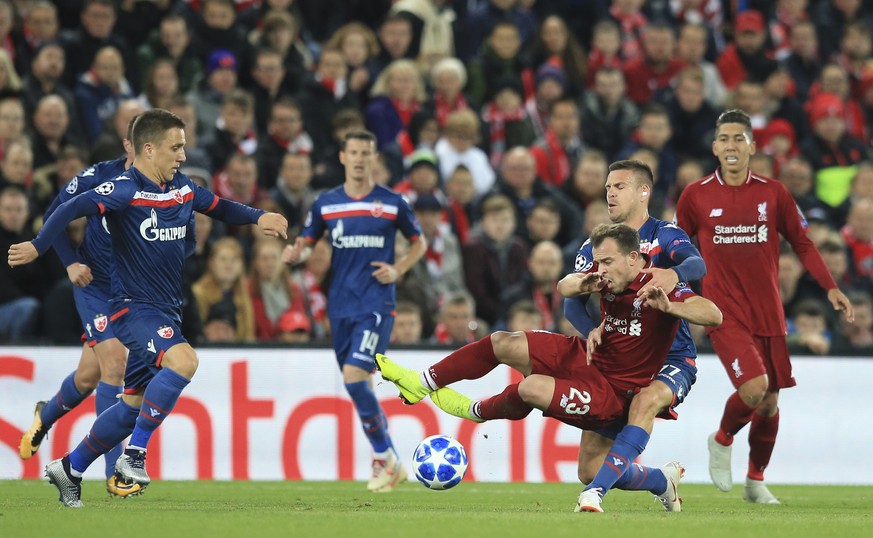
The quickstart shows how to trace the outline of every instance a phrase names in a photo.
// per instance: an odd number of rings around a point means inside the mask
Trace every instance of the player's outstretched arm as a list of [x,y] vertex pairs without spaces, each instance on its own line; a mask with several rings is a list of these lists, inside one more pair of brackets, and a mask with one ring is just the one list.
[[843,313],[847,322],[854,322],[854,311],[853,306],[847,296],[838,288],[833,288],[827,291],[827,296],[832,305],[834,310],[843,312]]
[[33,261],[48,250],[59,235],[65,231],[68,224],[73,220],[80,217],[99,213],[100,209],[98,205],[84,196],[79,196],[61,204],[44,224],[42,229],[35,239],[29,242],[15,244],[11,246],[8,252],[8,262],[11,267],[25,265]]
[[722,314],[718,307],[710,300],[699,296],[689,297],[683,302],[671,302],[663,288],[654,288],[645,294],[645,305],[656,309],[692,323],[705,326],[719,326],[722,322]]

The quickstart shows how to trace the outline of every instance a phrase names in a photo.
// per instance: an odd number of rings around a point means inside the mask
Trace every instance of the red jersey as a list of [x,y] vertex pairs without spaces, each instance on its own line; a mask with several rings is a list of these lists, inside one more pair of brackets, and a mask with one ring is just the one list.
[[715,173],[691,184],[682,193],[676,207],[676,224],[692,237],[696,236],[700,251],[707,265],[707,272],[702,282],[704,292],[722,311],[725,322],[737,323],[755,336],[784,336],[787,332],[778,284],[779,234],[788,241],[806,268],[824,289],[836,288],[836,284],[811,240],[807,236],[807,223],[791,195],[782,183],[750,172],[745,182],[737,187],[725,184],[718,168]]
[[[618,392],[629,390],[648,385],[651,380],[663,366],[679,325],[679,318],[643,305],[644,299],[635,294],[652,276],[647,274],[641,274],[622,293],[614,294],[604,290],[601,295],[601,317],[604,321],[601,344],[594,351],[592,361]],[[668,295],[670,302],[682,302],[697,295],[681,281]],[[652,267],[650,262],[647,267]]]

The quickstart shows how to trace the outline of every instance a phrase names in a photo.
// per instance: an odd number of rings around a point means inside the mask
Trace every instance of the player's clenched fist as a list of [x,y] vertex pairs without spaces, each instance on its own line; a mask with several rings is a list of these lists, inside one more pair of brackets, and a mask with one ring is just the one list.
[[558,286],[559,293],[565,297],[574,297],[585,294],[595,293],[601,291],[606,284],[606,280],[602,278],[602,274],[598,272],[593,272],[589,273],[570,273],[559,281]]
[[262,232],[268,235],[287,239],[287,233],[288,223],[285,217],[277,213],[268,212],[262,215],[258,220],[258,225]]
[[39,255],[36,248],[30,241],[11,245],[8,251],[8,263],[10,267],[15,267],[28,264],[37,259]]

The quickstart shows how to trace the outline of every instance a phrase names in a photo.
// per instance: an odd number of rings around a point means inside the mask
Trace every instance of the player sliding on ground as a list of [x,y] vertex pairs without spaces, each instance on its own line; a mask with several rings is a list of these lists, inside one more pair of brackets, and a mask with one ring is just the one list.
[[[521,420],[534,408],[565,423],[584,430],[599,429],[625,418],[633,395],[648,384],[661,368],[681,319],[702,325],[715,326],[721,323],[721,312],[711,301],[699,296],[682,283],[670,290],[651,287],[639,298],[636,293],[653,277],[641,270],[652,266],[650,260],[640,253],[639,235],[632,227],[620,224],[604,224],[596,227],[591,236],[594,258],[601,270],[585,275],[580,284],[601,293],[602,322],[599,333],[586,340],[543,331],[497,332],[462,348],[420,373],[399,366],[383,355],[377,355],[377,363],[384,378],[397,386],[403,399],[412,405],[429,395],[436,406],[452,415],[478,422],[498,419]],[[647,490],[658,496],[667,511],[682,511],[677,489],[683,468],[675,461],[658,469],[622,463],[628,467],[629,489]],[[445,387],[456,381],[481,378],[500,364],[505,364],[522,373],[526,379],[508,387],[500,394],[481,400],[474,400]],[[602,512],[601,497],[582,492],[575,511]]]

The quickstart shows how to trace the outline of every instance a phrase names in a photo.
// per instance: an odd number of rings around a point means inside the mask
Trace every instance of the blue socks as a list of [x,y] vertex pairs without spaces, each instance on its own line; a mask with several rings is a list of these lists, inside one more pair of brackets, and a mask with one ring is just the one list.
[[84,393],[80,393],[76,387],[74,381],[75,371],[65,378],[62,383],[59,391],[46,403],[41,412],[41,418],[44,428],[48,429],[59,419],[89,396],[90,392]]
[[142,407],[128,445],[146,449],[151,436],[173,409],[184,388],[190,383],[190,379],[184,377],[169,368],[163,368],[155,376],[148,385],[144,393]]
[[384,414],[369,381],[356,382],[344,384],[356,408],[362,423],[364,431],[370,442],[375,453],[379,454],[393,448],[387,428],[387,419]]
[[626,490],[648,490],[656,494],[662,494],[666,489],[666,479],[660,469],[643,467],[632,463],[642,453],[646,446],[650,437],[646,431],[637,426],[627,425],[621,431],[616,438],[611,449],[594,479],[585,489],[601,488],[604,494],[614,487]]
[[79,476],[101,455],[115,447],[129,435],[134,428],[140,409],[129,405],[122,400],[118,400],[117,403],[99,415],[85,439],[69,454],[71,469],[75,476]]
[[[122,393],[123,387],[121,386],[113,385],[100,381],[95,392],[96,406],[96,411],[98,416],[114,405],[119,401],[118,396]],[[122,453],[122,448],[120,443],[105,453],[106,475],[107,479],[114,474],[115,467],[115,463]]]

